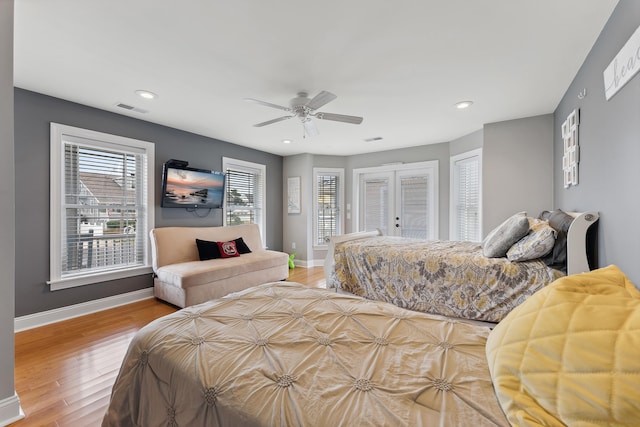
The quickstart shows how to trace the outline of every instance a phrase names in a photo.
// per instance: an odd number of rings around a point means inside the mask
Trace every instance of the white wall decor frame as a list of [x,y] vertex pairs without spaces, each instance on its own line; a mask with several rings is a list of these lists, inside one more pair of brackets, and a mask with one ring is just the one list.
[[301,179],[300,175],[295,177],[289,177],[287,181],[287,186],[288,214],[301,214]]
[[605,95],[607,101],[611,99],[626,83],[640,71],[640,27],[637,29],[603,72]]
[[562,135],[564,148],[563,163],[564,189],[578,184],[578,176],[579,154],[580,154],[578,138],[579,116],[579,109],[575,109],[570,113],[565,121],[562,125]]

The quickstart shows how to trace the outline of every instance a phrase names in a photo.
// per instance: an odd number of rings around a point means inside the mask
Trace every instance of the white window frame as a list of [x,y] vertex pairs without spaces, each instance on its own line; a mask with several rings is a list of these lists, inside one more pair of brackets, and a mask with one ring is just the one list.
[[450,157],[450,225],[449,230],[450,236],[450,240],[459,240],[457,222],[458,224],[458,217],[456,205],[458,198],[458,185],[459,177],[457,173],[456,163],[460,161],[477,158],[478,164],[478,225],[479,239],[482,239],[482,166],[482,148],[479,148],[455,155]]
[[389,202],[396,205],[395,196],[395,173],[410,170],[421,170],[431,177],[430,183],[431,192],[430,203],[431,209],[430,213],[433,219],[433,230],[430,230],[430,238],[435,239],[439,238],[439,160],[422,161],[424,162],[390,164],[376,167],[358,168],[353,170],[353,191],[354,209],[353,218],[354,224],[353,229],[360,232],[360,227],[361,179],[363,175],[374,173],[383,173],[388,172],[394,174],[394,181],[390,186],[390,191],[393,191],[393,199]]
[[79,273],[63,278],[62,270],[63,204],[64,191],[63,190],[65,169],[64,140],[81,139],[98,148],[127,149],[143,150],[146,154],[146,166],[147,174],[146,178],[147,192],[145,201],[146,205],[146,228],[143,232],[146,237],[154,226],[154,190],[153,167],[155,163],[155,147],[153,143],[75,127],[60,124],[51,122],[50,127],[50,278],[48,282],[52,291],[108,281],[152,273],[150,241],[147,237],[144,249],[144,261],[142,266],[120,268],[103,272]]
[[344,177],[345,173],[343,168],[322,168],[318,167],[313,169],[313,244],[313,249],[322,250],[328,248],[328,244],[318,244],[318,217],[319,213],[318,194],[318,176],[327,175],[333,175],[338,177],[338,186],[337,190],[338,194],[337,201],[337,219],[336,217],[337,230],[336,235],[342,234],[344,227],[344,218],[342,206],[344,206]]
[[[227,157],[222,157],[222,167],[225,174],[226,174],[228,169],[242,171],[250,173],[259,173],[261,177],[260,182],[260,189],[261,199],[260,204],[261,208],[259,226],[262,241],[264,246],[266,247],[266,203],[267,199],[266,190],[266,165]],[[227,226],[227,215],[228,209],[226,201],[227,197],[228,185],[225,185],[225,202],[223,206],[223,224]]]

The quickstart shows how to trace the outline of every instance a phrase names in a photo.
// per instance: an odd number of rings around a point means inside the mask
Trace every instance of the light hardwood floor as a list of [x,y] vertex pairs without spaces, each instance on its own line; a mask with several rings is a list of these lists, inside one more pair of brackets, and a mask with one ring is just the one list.
[[[109,401],[110,393],[131,338],[140,328],[156,318],[174,312],[178,309],[154,298],[138,302],[15,334],[15,387],[26,417],[10,426],[77,426],[82,427],[99,426]],[[323,267],[297,268],[290,270],[289,281],[295,281],[313,287],[324,287]]]

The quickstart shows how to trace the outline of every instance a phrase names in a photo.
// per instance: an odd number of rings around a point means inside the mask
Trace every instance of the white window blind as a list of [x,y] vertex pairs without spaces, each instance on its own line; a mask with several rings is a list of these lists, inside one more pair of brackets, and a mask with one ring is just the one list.
[[315,196],[316,204],[314,208],[315,217],[314,226],[314,246],[323,246],[327,245],[331,237],[340,234],[342,226],[340,213],[342,196],[343,183],[342,181],[343,173],[342,169],[323,170],[314,168],[315,184]]
[[226,192],[225,215],[225,224],[229,225],[250,224],[248,223],[259,224],[264,242],[264,228],[265,174],[266,166],[237,160],[223,158],[223,165],[226,175]]
[[481,241],[480,210],[481,196],[480,192],[481,166],[481,161],[480,152],[476,151],[462,155],[452,159],[452,171],[453,175],[452,186],[452,207],[453,211],[452,232],[452,239],[464,241]]
[[428,176],[416,176],[404,177],[400,179],[401,203],[401,211],[402,237],[422,239],[427,239],[427,224],[432,221],[429,217],[430,208],[428,205],[428,193],[429,189]]
[[388,211],[389,213],[389,181],[385,179],[370,178],[372,179],[365,179],[363,183],[364,189],[364,231],[372,231],[378,229],[382,231],[383,235],[389,235],[388,225],[389,223]]
[[144,273],[150,266],[148,250],[148,232],[153,226],[148,164],[153,155],[153,144],[106,134],[52,124],[52,199],[51,203],[52,225],[52,263],[51,282],[52,290]]

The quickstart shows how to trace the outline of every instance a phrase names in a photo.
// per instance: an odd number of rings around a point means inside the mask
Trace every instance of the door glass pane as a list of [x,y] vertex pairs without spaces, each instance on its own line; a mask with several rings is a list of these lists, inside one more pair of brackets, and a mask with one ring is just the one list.
[[429,220],[428,216],[429,212],[428,205],[428,181],[427,176],[423,176],[404,177],[400,178],[399,182],[400,188],[400,222],[401,236],[405,237],[421,239],[427,239],[427,228]]
[[382,231],[383,235],[389,235],[388,225],[389,221],[388,210],[389,212],[389,180],[384,178],[363,179],[364,209],[364,231],[372,231],[378,229]]

